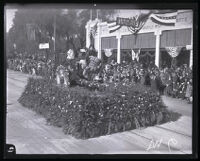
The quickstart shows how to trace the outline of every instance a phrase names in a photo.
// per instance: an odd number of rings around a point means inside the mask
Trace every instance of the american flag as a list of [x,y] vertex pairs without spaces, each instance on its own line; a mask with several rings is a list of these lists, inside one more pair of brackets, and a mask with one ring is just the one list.
[[133,20],[134,18],[136,22],[137,22],[135,26],[132,26],[128,27],[129,31],[130,31],[134,34],[137,34],[145,24],[151,12],[150,12],[146,14],[141,14],[137,16],[132,17]]
[[90,30],[90,35],[91,33],[94,38],[97,34],[97,23],[93,24],[93,25]]

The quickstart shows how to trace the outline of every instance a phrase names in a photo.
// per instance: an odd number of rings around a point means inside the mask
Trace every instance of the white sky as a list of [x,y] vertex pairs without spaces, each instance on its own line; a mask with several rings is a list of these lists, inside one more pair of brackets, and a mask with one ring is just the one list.
[[145,13],[149,11],[150,10],[119,10],[119,12],[114,16],[118,17],[119,15],[119,17],[128,18],[132,17],[141,13]]
[[8,32],[10,28],[11,28],[13,24],[13,20],[15,13],[17,10],[18,9],[6,9],[6,32]]
[[[13,20],[15,13],[17,10],[18,9],[6,9],[6,32],[8,32],[10,28],[11,28],[13,24]],[[121,10],[120,13],[120,17],[125,17],[123,18],[131,17],[140,11],[138,10]],[[116,17],[119,16],[117,13]]]
[[[119,10],[119,12],[114,16],[112,17],[116,17],[115,18],[119,16],[121,17],[128,18],[135,16],[135,15],[141,13],[139,12],[144,12],[142,13],[149,11],[147,10]],[[11,28],[13,24],[13,20],[15,13],[17,10],[18,9],[6,9],[6,32],[8,32],[10,28]]]

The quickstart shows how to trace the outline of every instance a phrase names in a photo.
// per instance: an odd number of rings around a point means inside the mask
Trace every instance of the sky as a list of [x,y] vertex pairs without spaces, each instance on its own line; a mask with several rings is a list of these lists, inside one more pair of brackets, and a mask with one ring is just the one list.
[[6,9],[6,32],[8,32],[10,28],[11,28],[13,24],[13,20],[15,13],[17,10],[18,9]]
[[[15,13],[17,10],[18,9],[6,9],[6,32],[8,32],[10,28],[11,28],[13,24],[13,20]],[[146,12],[146,10],[141,10],[143,11],[139,10],[120,10],[120,12],[119,12],[114,16],[115,18],[119,16],[121,17],[128,18],[129,18],[141,12]]]

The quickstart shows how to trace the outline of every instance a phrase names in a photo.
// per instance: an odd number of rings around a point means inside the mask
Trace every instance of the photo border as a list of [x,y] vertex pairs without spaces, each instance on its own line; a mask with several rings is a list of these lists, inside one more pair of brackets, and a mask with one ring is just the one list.
[[[59,5],[64,3],[71,7],[77,8],[77,4],[80,8],[96,8],[103,9],[107,8],[126,9],[192,9],[193,11],[193,72],[193,88],[193,100],[192,126],[193,124],[192,133],[192,154],[158,154],[113,154],[16,154],[16,156],[6,156],[5,148],[6,138],[6,64],[5,31],[5,14],[4,9],[5,5],[12,5],[15,7],[16,4],[24,5],[31,6],[37,3],[41,6],[42,4],[46,5],[50,5],[54,2],[40,1],[35,0],[26,2],[18,0],[4,0],[1,5],[1,15],[4,15],[1,21],[4,26],[1,33],[3,33],[1,37],[5,38],[1,42],[2,51],[4,51],[4,54],[1,54],[1,60],[4,60],[1,64],[1,73],[3,77],[1,81],[3,80],[2,85],[3,85],[1,89],[5,89],[2,91],[3,101],[3,110],[1,113],[2,117],[1,118],[2,127],[4,127],[4,129],[1,133],[3,137],[3,145],[0,149],[3,150],[3,158],[14,158],[19,159],[38,158],[42,159],[47,158],[52,158],[56,159],[60,158],[67,159],[163,159],[161,158],[170,159],[193,159],[198,157],[198,123],[198,90],[199,82],[198,78],[199,74],[199,66],[198,61],[199,57],[198,54],[199,50],[198,35],[199,20],[198,7],[199,3],[194,0],[177,2],[177,0],[161,1],[156,0],[150,3],[146,0],[137,0],[131,3],[126,1],[116,3],[107,1],[107,3],[104,2],[100,3],[96,1],[89,2],[78,2],[76,1],[66,2],[58,0],[56,2],[58,8],[65,8]],[[97,3],[96,7],[93,5]],[[51,7],[55,7],[54,3],[53,6]],[[116,7],[121,6],[118,8]]]

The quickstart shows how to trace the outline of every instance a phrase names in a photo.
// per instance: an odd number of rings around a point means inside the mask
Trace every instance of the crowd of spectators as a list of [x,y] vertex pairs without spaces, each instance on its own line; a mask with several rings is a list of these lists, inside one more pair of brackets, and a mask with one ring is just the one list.
[[[111,63],[104,64],[94,56],[90,56],[90,60],[86,60],[85,63],[79,63],[84,60],[77,60],[78,63],[71,63],[74,65],[75,64],[79,65],[72,68],[74,68],[72,75],[79,75],[73,78],[82,78],[90,81],[109,82],[139,83],[150,87],[154,89],[161,94],[162,94],[176,98],[186,99],[190,104],[192,101],[192,69],[185,64],[179,67],[174,68],[174,67],[169,68],[167,67],[163,68],[159,68],[153,64],[151,64],[147,67],[145,67],[140,63],[136,61],[129,63],[123,62],[122,64],[118,64],[113,61],[109,62]],[[16,58],[14,59],[8,59],[7,64],[8,62],[8,68],[16,71],[20,71],[26,73],[34,75],[44,76],[48,73],[51,77],[55,77],[54,70],[54,62],[50,60],[46,62],[34,60],[29,58],[25,59]]]
[[[53,77],[53,72],[54,62],[50,60],[47,62],[39,60],[37,60],[30,58],[18,58],[19,57],[15,58],[9,59],[7,61],[7,68],[15,71],[19,71],[28,74],[40,76],[46,76],[48,74],[52,75]],[[50,74],[51,72],[52,74]]]
[[104,81],[117,82],[127,82],[140,83],[144,85],[149,86],[157,91],[161,94],[162,94],[173,97],[173,98],[177,98],[186,99],[190,104],[192,101],[192,69],[190,68],[185,64],[179,67],[175,68],[169,68],[167,67],[163,68],[159,68],[156,66],[152,64],[147,68],[146,68],[141,64],[137,62],[135,62],[127,64],[121,64],[119,65],[112,62],[110,64],[106,64],[101,75]]

